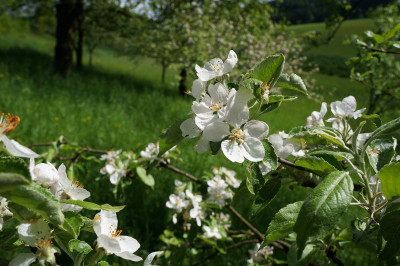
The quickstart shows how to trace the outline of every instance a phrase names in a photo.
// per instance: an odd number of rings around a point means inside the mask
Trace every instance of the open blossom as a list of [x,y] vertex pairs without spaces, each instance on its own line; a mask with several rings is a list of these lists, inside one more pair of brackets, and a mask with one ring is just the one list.
[[240,186],[241,182],[242,181],[238,179],[234,176],[236,176],[236,172],[232,170],[230,170],[224,167],[222,167],[222,171],[225,176],[225,179],[228,184],[235,188],[238,188]]
[[197,79],[193,82],[192,87],[192,93],[191,93],[194,98],[198,101],[203,97],[206,89],[206,84],[207,82],[201,80],[201,79]]
[[10,140],[5,134],[14,130],[19,123],[21,119],[17,116],[9,114],[6,115],[0,111],[0,137],[4,144],[8,152],[14,156],[19,157],[31,158],[31,157],[35,158],[39,156],[38,154],[34,152],[30,149],[24,146],[13,140]]
[[106,174],[110,175],[110,182],[115,185],[116,183],[117,185],[120,180],[120,179],[126,175],[126,173],[125,169],[122,168],[122,164],[121,167],[121,168],[114,162],[107,162],[105,166],[100,170],[100,173],[104,175]]
[[45,163],[40,163],[36,165],[35,166],[35,161],[33,157],[30,160],[29,170],[33,181],[43,186],[50,186],[51,189],[55,189],[56,186],[60,178],[61,169],[61,165],[58,170],[50,163],[49,162]]
[[101,155],[100,160],[102,160],[113,161],[117,159],[122,150],[119,150],[115,151],[109,151],[105,154],[103,154]]
[[[68,177],[66,173],[66,168],[63,163],[59,168],[58,172],[60,177],[55,194],[56,198],[61,199],[67,199],[78,200],[82,201],[91,196],[90,192],[83,188],[83,186],[76,180],[71,181]],[[63,211],[81,211],[82,207],[69,204],[62,204]]]
[[349,97],[345,97],[342,101],[336,101],[330,104],[333,115],[336,117],[328,119],[327,122],[332,122],[336,121],[341,120],[344,118],[348,117],[356,119],[360,117],[362,112],[367,108],[363,108],[361,109],[356,111],[357,103],[356,104],[356,99],[352,96],[347,96]]
[[98,247],[102,247],[108,252],[116,255],[127,260],[133,261],[137,262],[142,260],[142,258],[132,253],[134,253],[139,249],[140,245],[138,241],[132,237],[128,236],[121,235],[122,230],[117,230],[118,222],[117,217],[115,212],[101,210],[95,217],[93,221],[93,228],[97,236],[97,243]]
[[314,111],[312,112],[310,116],[307,117],[307,122],[306,127],[311,128],[311,127],[315,127],[324,126],[323,118],[327,112],[327,105],[324,101],[322,104],[320,112]]
[[230,199],[234,196],[233,195],[230,191],[227,190],[228,184],[218,175],[211,180],[207,181],[208,186],[207,190],[209,195],[209,200],[216,203],[221,207],[225,206],[225,201],[226,199]]
[[221,239],[222,237],[218,230],[218,228],[214,226],[213,227],[207,226],[203,226],[204,231],[205,231],[203,235],[206,238],[212,238]]
[[221,76],[229,72],[234,68],[237,63],[238,59],[236,53],[232,50],[229,51],[228,57],[224,63],[221,58],[216,58],[212,59],[205,64],[203,68],[197,65],[196,64],[195,69],[197,73],[197,75],[201,81],[208,81],[216,77]]
[[265,261],[266,257],[273,254],[273,247],[269,246],[266,246],[261,249],[260,248],[260,243],[257,243],[254,248],[249,250],[250,258],[247,262],[250,264],[252,263],[263,262]]
[[189,205],[189,201],[185,199],[185,193],[181,192],[177,195],[175,194],[171,194],[169,197],[169,201],[166,202],[166,205],[168,208],[175,209],[177,212],[178,213],[182,212],[182,209],[187,207]]
[[52,243],[52,238],[51,231],[47,223],[42,218],[33,223],[23,223],[19,225],[18,230],[19,238],[28,245],[38,249],[37,254],[27,253],[22,253],[15,257],[10,263],[11,266],[18,265],[29,265],[34,262],[38,259],[44,263],[43,261],[46,261],[51,264],[56,264],[56,262],[54,254],[58,251]]
[[[283,159],[288,157],[290,155],[296,156],[297,157],[306,155],[305,154],[301,142],[296,140],[292,140],[288,139],[288,134],[282,131],[278,132],[280,133],[270,135],[268,138],[269,142],[271,143],[277,156]],[[262,167],[262,163],[260,167],[261,169]],[[263,169],[260,170],[263,171]]]

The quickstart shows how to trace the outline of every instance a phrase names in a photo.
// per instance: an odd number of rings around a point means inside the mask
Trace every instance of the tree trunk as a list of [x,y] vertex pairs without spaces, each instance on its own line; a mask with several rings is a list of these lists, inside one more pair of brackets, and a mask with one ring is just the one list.
[[78,70],[82,70],[83,66],[83,33],[83,24],[84,20],[83,5],[83,1],[81,0],[77,0],[76,8],[77,16],[78,16],[77,20],[78,26],[77,24],[78,35],[78,39],[76,49],[76,65]]
[[92,63],[93,59],[94,47],[93,49],[89,49],[89,66],[92,67]]
[[179,82],[179,92],[181,96],[184,96],[186,91],[186,87],[185,83],[186,83],[187,72],[185,67],[184,66],[181,70],[180,75],[181,78]]
[[55,71],[66,77],[70,75],[73,63],[74,41],[74,33],[77,23],[77,13],[75,8],[76,6],[76,0],[61,0],[56,4],[56,8],[57,14],[56,16],[57,20],[56,37],[55,56],[54,58],[55,62]]
[[167,67],[167,65],[163,64],[162,65],[162,70],[161,83],[164,84],[165,82],[165,78]]

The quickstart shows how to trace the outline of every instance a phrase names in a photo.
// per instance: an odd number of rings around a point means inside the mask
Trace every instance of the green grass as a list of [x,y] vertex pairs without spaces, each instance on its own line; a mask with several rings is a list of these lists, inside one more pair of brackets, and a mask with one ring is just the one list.
[[[61,134],[70,141],[77,142],[101,149],[119,149],[139,151],[145,148],[148,143],[156,141],[162,130],[166,128],[175,120],[187,117],[192,103],[192,97],[179,97],[176,86],[169,85],[177,82],[174,71],[168,71],[166,84],[160,84],[161,67],[151,59],[141,59],[133,61],[126,57],[117,57],[113,51],[105,48],[96,50],[93,68],[86,67],[82,72],[75,71],[71,78],[66,79],[54,74],[52,69],[54,41],[51,37],[22,34],[0,34],[0,92],[0,111],[17,114],[21,119],[21,123],[10,136],[25,144],[42,143],[56,140]],[[179,177],[163,169],[152,173],[156,179],[156,185],[153,191],[137,180],[115,199],[111,192],[113,189],[106,178],[101,178],[98,171],[101,165],[94,164],[93,168],[80,178],[89,190],[98,191],[101,195],[94,195],[90,200],[100,203],[127,204],[126,210],[120,213],[121,228],[125,228],[125,233],[135,236],[146,250],[156,250],[159,244],[158,236],[162,233],[163,227],[168,219],[168,211],[164,206],[168,196],[173,190],[173,180]],[[320,109],[320,103],[299,94],[299,100],[292,103],[284,103],[280,109],[261,117],[269,124],[271,133],[282,129],[288,131],[292,127],[305,124],[306,118],[312,111]],[[239,165],[230,163],[222,154],[214,157],[207,155],[199,155],[193,150],[195,140],[185,140],[179,146],[183,160],[174,163],[179,167],[197,176],[201,176],[204,171],[210,171],[213,165],[223,165],[238,171],[240,179],[245,180],[244,168]],[[359,101],[359,107],[365,106],[366,101],[365,92],[358,84],[351,83],[348,79],[320,74],[312,75],[318,86],[323,86],[320,92],[327,103],[353,94]],[[309,190],[296,187],[296,193],[290,195],[280,192],[283,199],[274,201],[260,221],[254,222],[264,229],[266,222],[279,208],[294,200],[294,194],[304,198]],[[245,211],[247,205],[240,210]]]

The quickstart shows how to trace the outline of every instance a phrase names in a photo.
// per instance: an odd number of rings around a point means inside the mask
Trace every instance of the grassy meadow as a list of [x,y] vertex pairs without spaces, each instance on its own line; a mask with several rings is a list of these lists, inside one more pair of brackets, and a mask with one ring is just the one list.
[[[55,141],[61,134],[68,140],[85,144],[98,149],[119,149],[139,151],[145,148],[149,142],[155,142],[162,130],[166,128],[175,120],[186,118],[192,103],[192,97],[179,97],[177,87],[170,84],[177,83],[175,70],[168,70],[166,84],[161,84],[161,68],[156,62],[145,58],[133,60],[127,57],[119,57],[111,50],[104,48],[95,50],[93,67],[88,67],[87,62],[82,72],[75,71],[71,78],[67,79],[54,75],[52,70],[54,42],[51,36],[39,36],[28,33],[1,33],[0,38],[0,111],[16,114],[21,118],[21,122],[14,132],[10,133],[10,137],[18,140],[25,145]],[[158,237],[162,232],[162,226],[169,218],[167,209],[163,207],[173,189],[173,180],[180,177],[164,169],[153,172],[156,181],[155,192],[138,181],[129,187],[123,197],[116,197],[111,193],[105,193],[88,199],[99,203],[126,204],[129,212],[120,212],[121,227],[126,227],[126,233],[130,233],[139,240],[145,250],[157,250]],[[271,133],[282,129],[287,131],[292,127],[305,124],[306,118],[312,111],[320,109],[320,103],[299,94],[298,102],[284,103],[280,109],[262,117],[269,125]],[[206,155],[198,155],[193,148],[195,141],[186,139],[179,146],[182,160],[173,164],[197,176],[202,175],[204,171],[211,171],[212,165],[223,165],[238,171],[240,179],[245,180],[245,174],[242,168],[231,163],[221,154],[214,157]],[[359,107],[366,106],[367,96],[364,88],[344,77],[318,73],[313,75],[321,94],[328,103],[352,94],[357,98]],[[352,33],[360,33],[370,25],[368,20],[347,21],[331,44],[318,48],[313,48],[307,52],[307,56],[340,56],[345,58],[354,55],[355,49],[341,44],[345,36]],[[98,170],[80,178],[89,190],[109,192],[113,190],[108,180],[100,177]],[[266,229],[265,219],[269,217],[267,212],[272,213],[293,200],[294,196],[280,194],[281,200],[276,200],[267,208],[263,217],[264,224],[258,224],[262,230]],[[289,27],[298,34],[320,27],[324,25],[307,24]],[[294,193],[306,196],[308,190],[303,188],[295,188]],[[150,217],[161,217],[157,220],[150,220]],[[247,254],[246,246],[243,250]]]

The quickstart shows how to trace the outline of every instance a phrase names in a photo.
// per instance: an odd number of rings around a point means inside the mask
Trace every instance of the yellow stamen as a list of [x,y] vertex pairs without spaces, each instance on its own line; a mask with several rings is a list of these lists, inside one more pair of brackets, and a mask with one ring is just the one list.
[[10,114],[5,115],[5,114],[0,111],[0,134],[5,134],[14,130],[19,123],[20,122],[20,118],[17,116]]

